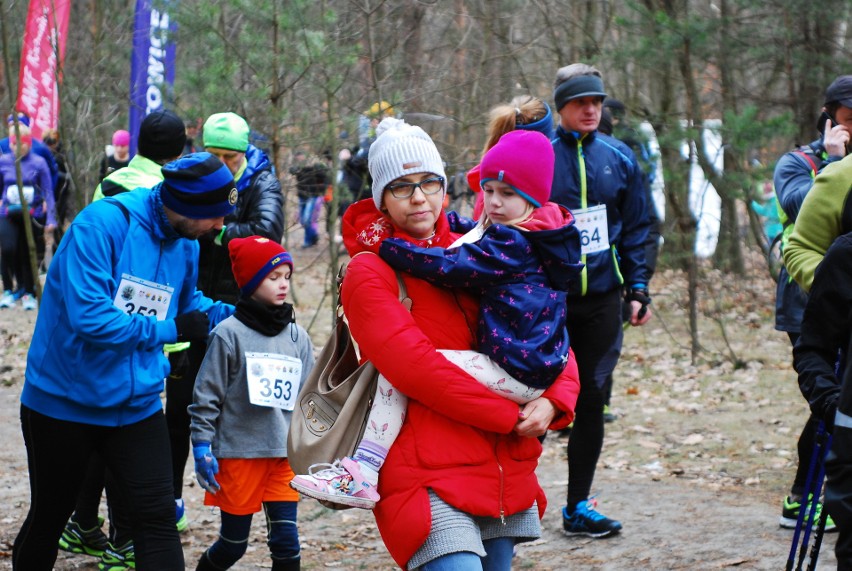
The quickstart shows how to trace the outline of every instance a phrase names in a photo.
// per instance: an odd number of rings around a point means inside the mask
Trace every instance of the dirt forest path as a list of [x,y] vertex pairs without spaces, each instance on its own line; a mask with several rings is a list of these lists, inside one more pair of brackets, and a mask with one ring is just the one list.
[[[791,533],[778,527],[775,498],[740,490],[713,490],[699,485],[645,477],[624,478],[622,474],[605,469],[600,470],[596,488],[607,513],[618,515],[625,528],[621,535],[605,540],[566,538],[559,532],[561,525],[558,509],[565,485],[564,438],[548,438],[539,473],[550,503],[543,522],[544,536],[539,541],[520,547],[515,569],[556,570],[580,569],[609,571],[626,570],[724,569],[783,570],[789,550]],[[301,502],[299,527],[303,543],[303,569],[391,569],[395,568],[381,544],[369,513],[359,511],[333,512],[308,501]],[[18,387],[0,388],[0,438],[3,442],[0,465],[0,569],[11,569],[11,546],[29,501],[25,452],[18,425]],[[199,554],[212,538],[219,519],[202,506],[198,487],[187,487],[187,499],[193,520],[191,531],[184,536],[188,569],[192,569]],[[252,549],[234,569],[269,569],[263,541],[262,517],[256,517]],[[61,554],[55,569],[97,569],[94,559]],[[827,533],[818,569],[834,569],[833,535]]]
[[[677,276],[663,275],[654,302],[658,317],[653,326],[627,333],[624,356],[618,370],[613,406],[621,417],[607,428],[607,436],[594,487],[602,512],[623,522],[624,533],[604,541],[563,537],[560,514],[567,478],[564,436],[549,434],[538,472],[549,501],[540,541],[520,546],[513,569],[607,571],[638,570],[782,570],[785,566],[793,531],[778,528],[779,504],[792,479],[795,442],[807,413],[789,366],[789,345],[785,337],[771,328],[771,286],[745,281],[731,294],[728,340],[742,365],[734,367],[725,359],[691,366],[683,348],[683,284]],[[11,569],[11,546],[30,504],[26,460],[19,424],[19,400],[27,347],[36,315],[17,308],[0,312],[0,570]],[[299,514],[303,569],[388,570],[396,568],[382,544],[370,513],[357,510],[335,512],[303,499]],[[202,495],[192,479],[190,459],[184,483],[191,529],[182,536],[188,569],[194,569],[200,553],[215,539],[220,518],[202,505]],[[256,515],[249,550],[234,570],[269,569],[262,515]],[[95,559],[60,553],[56,570],[97,570]],[[834,569],[833,534],[826,534],[818,569]],[[704,341],[713,349],[709,333]]]

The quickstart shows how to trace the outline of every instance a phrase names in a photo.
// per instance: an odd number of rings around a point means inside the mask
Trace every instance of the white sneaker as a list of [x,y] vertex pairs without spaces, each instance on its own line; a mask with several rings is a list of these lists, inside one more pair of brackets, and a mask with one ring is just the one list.
[[24,294],[21,298],[22,306],[24,310],[29,311],[37,309],[37,302],[34,296],[28,294]]
[[365,509],[373,509],[380,498],[375,486],[369,483],[362,473],[359,464],[350,458],[346,457],[331,464],[324,463],[311,465],[307,475],[297,475],[290,481],[290,486],[305,496],[343,506]]
[[15,298],[13,292],[9,290],[3,291],[2,297],[0,297],[0,308],[7,308],[15,306]]

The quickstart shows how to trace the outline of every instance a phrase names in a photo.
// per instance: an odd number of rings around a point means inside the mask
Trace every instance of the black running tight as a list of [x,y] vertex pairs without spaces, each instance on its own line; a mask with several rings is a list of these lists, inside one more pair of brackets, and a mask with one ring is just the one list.
[[21,425],[27,452],[31,497],[30,509],[13,546],[13,569],[23,571],[51,571],[57,556],[58,540],[74,506],[93,453],[97,453],[113,476],[122,499],[127,501],[137,564],[137,568],[164,571],[184,571],[184,557],[174,518],[174,504],[171,492],[171,465],[167,445],[168,438],[162,411],[136,423],[120,427],[106,427],[59,420],[38,413],[21,405]]
[[575,418],[568,445],[568,476],[567,503],[569,513],[579,501],[588,500],[604,438],[604,427],[603,412],[604,400],[603,389],[606,378],[613,372],[620,354],[623,336],[621,317],[621,293],[619,289],[603,294],[578,298],[573,297],[568,299],[568,328],[571,346],[575,354],[579,371],[581,387],[575,411]]
[[[797,444],[798,463],[793,483],[790,490],[791,495],[800,497],[804,494],[810,463],[816,443],[816,433],[820,421],[811,413],[802,429]],[[795,346],[800,334],[795,332],[786,332],[791,342],[791,346]]]
[[173,492],[176,499],[182,498],[183,477],[190,449],[190,416],[187,407],[192,404],[195,380],[206,351],[206,342],[193,342],[187,350],[169,354],[171,370],[166,380],[166,393],[165,414],[169,436],[173,474]]

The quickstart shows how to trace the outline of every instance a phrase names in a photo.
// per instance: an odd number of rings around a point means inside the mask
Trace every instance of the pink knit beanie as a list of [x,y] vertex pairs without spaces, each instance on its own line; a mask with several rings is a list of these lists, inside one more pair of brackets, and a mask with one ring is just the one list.
[[540,207],[550,199],[555,157],[551,143],[545,135],[535,131],[514,130],[502,136],[496,145],[487,151],[480,164],[480,184],[484,185],[488,180],[497,180],[507,184],[536,207]]
[[114,132],[112,139],[113,146],[129,146],[130,142],[130,135],[128,131],[124,130],[118,130]]

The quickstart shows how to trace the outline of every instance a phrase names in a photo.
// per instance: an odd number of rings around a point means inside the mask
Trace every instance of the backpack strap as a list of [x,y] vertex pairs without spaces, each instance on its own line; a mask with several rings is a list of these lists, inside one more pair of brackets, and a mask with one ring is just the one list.
[[107,202],[113,204],[121,210],[125,219],[129,226],[130,220],[130,215],[129,211],[126,206],[125,206],[120,202],[116,200],[112,199],[106,199]]
[[792,151],[796,154],[802,157],[807,163],[810,167],[811,171],[811,177],[815,178],[818,172],[818,167],[816,163],[813,159],[810,154],[800,149]]
[[[130,224],[130,213],[126,206],[119,201],[112,198],[104,198],[102,200],[116,206],[122,213],[128,225],[128,231]],[[113,253],[112,264],[114,268],[118,262],[118,258],[123,247],[124,241],[126,241],[128,232],[124,232],[124,237],[121,243]]]

